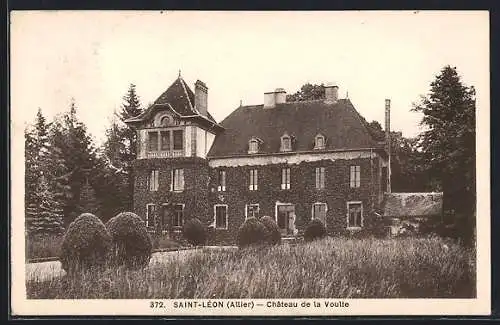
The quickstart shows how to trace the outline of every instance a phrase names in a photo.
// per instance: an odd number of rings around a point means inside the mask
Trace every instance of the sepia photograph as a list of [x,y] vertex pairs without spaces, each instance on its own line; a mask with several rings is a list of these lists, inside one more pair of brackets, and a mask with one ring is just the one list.
[[485,315],[490,313],[489,20],[488,11],[272,11],[268,12],[166,11],[55,11],[11,11],[10,21],[11,202],[11,285],[12,313],[22,315],[420,315],[457,314]]

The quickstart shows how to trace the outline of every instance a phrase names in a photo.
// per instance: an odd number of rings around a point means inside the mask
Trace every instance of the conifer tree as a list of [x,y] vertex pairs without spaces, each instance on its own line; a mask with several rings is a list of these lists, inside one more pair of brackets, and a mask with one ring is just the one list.
[[423,113],[423,118],[421,122],[428,129],[420,135],[419,144],[423,157],[422,161],[426,163],[426,168],[431,178],[437,181],[444,194],[444,201],[445,217],[456,226],[456,230],[468,244],[474,236],[475,226],[476,193],[475,172],[475,89],[464,85],[455,67],[445,66],[431,84],[431,90],[429,95],[423,98],[419,104],[415,105],[414,110]]

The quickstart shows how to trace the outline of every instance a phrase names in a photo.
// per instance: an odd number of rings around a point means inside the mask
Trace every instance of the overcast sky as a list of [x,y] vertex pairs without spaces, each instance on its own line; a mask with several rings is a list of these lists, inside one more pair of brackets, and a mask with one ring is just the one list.
[[114,110],[119,109],[129,84],[134,83],[144,106],[153,101],[176,79],[179,70],[191,89],[198,78],[208,85],[208,109],[219,122],[238,107],[241,99],[244,104],[263,104],[263,93],[282,86],[289,93],[295,92],[304,83],[336,82],[339,86],[339,97],[348,96],[358,110],[368,121],[377,120],[383,125],[385,97],[392,100],[392,129],[402,131],[405,136],[413,136],[419,133],[420,114],[410,112],[413,103],[428,92],[430,83],[443,66],[449,64],[457,67],[465,83],[477,87],[478,105],[489,102],[489,24],[487,12],[284,12],[82,12],[54,11],[50,12],[13,12],[11,18],[11,115],[15,127],[23,127],[24,123],[32,122],[39,106],[49,118],[68,109],[71,97],[75,98],[79,115],[99,144]]

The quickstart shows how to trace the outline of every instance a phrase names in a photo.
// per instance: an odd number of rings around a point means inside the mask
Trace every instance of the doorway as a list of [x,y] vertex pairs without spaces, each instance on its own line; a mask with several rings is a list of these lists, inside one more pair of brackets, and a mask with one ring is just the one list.
[[277,224],[280,231],[282,235],[293,235],[295,226],[295,206],[292,204],[277,204]]

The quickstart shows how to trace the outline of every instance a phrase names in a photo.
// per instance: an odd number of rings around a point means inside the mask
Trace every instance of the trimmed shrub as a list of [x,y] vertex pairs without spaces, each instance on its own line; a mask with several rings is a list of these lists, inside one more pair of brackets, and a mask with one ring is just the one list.
[[267,243],[274,245],[279,244],[281,241],[281,234],[279,230],[278,226],[274,219],[269,216],[262,216],[264,217],[260,218],[260,222],[266,227],[267,231],[267,240],[266,238]]
[[326,235],[326,229],[323,223],[318,219],[313,219],[308,225],[304,233],[304,240],[309,241],[325,237]]
[[252,245],[264,244],[268,236],[266,226],[265,228],[264,224],[254,217],[247,218],[239,229],[238,234],[238,246],[241,248],[246,247]]
[[112,239],[105,226],[99,218],[92,214],[88,213],[83,213],[74,220],[69,226],[62,240],[60,255],[60,260],[62,268],[69,274],[85,269],[91,271],[98,270],[105,266],[107,257],[111,247]]
[[188,242],[194,246],[199,246],[204,245],[206,241],[207,235],[205,228],[202,222],[197,218],[192,218],[185,223],[183,229],[183,235]]
[[148,233],[142,218],[131,212],[122,212],[112,218],[106,223],[106,227],[112,238],[112,248],[110,256],[110,260],[111,264],[117,266],[124,265],[129,268],[142,268],[148,265],[152,254],[152,239]]

